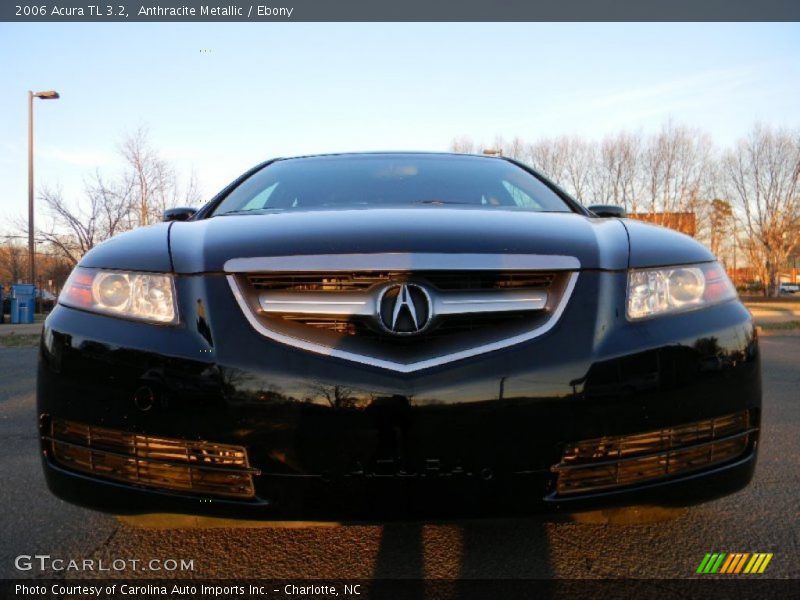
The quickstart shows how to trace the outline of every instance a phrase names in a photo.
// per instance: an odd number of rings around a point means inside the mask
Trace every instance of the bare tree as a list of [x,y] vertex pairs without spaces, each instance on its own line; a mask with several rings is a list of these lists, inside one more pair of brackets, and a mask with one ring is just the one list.
[[[645,220],[687,231],[710,246],[711,250],[729,267],[736,267],[737,250],[743,250],[747,265],[759,273],[769,293],[777,293],[779,272],[800,249],[800,182],[800,132],[757,127],[729,153],[722,154],[715,148],[709,136],[701,130],[676,124],[669,120],[653,135],[624,132],[605,137],[600,143],[573,136],[541,138],[529,143],[516,136],[508,143],[496,137],[495,147],[502,148],[503,154],[526,162],[552,179],[584,203],[594,202],[620,205]],[[453,148],[473,151],[481,146],[464,137],[453,141]]]
[[59,292],[71,272],[73,265],[62,256],[50,253],[42,255],[40,252],[37,257],[37,269],[41,282],[43,288],[55,294]]
[[125,185],[130,188],[138,208],[138,226],[160,221],[163,210],[182,204],[195,204],[199,198],[197,180],[193,171],[185,185],[181,185],[174,169],[152,146],[147,129],[140,127],[124,139],[120,147],[120,152],[126,163]]
[[10,239],[0,246],[0,283],[4,282],[15,283],[24,279],[28,271],[27,248]]
[[730,195],[741,212],[748,239],[746,247],[751,266],[762,271],[766,294],[778,295],[778,271],[800,242],[800,137],[798,133],[756,125],[746,138],[740,140],[735,149],[726,155],[723,162],[730,189]]
[[566,154],[567,148],[555,138],[542,138],[528,145],[527,150],[527,161],[535,168],[542,173],[556,182],[563,185],[565,182],[566,165],[568,158]]
[[560,138],[559,142],[563,147],[562,152],[565,156],[563,180],[576,198],[580,201],[589,204],[594,201],[594,194],[597,162],[597,144],[590,140],[586,140],[576,136]]
[[639,133],[622,132],[605,138],[600,143],[575,136],[563,136],[552,138],[541,138],[529,144],[517,136],[509,143],[501,143],[504,155],[527,162],[559,184],[583,203],[604,203],[622,205],[631,213],[649,213],[652,221],[661,224],[675,223],[670,213],[691,212],[698,220],[698,228],[706,236],[708,216],[706,198],[712,197],[715,189],[715,160],[714,149],[709,137],[703,131],[675,125],[669,120],[657,134],[645,138]]
[[150,145],[148,132],[145,128],[140,127],[124,139],[120,147],[120,152],[127,164],[128,170],[125,176],[127,186],[131,188],[137,200],[139,225],[146,225],[150,223],[153,210],[154,200],[165,195],[165,187],[170,179],[174,176],[169,167]]
[[327,385],[319,383],[308,384],[308,388],[312,395],[312,399],[324,399],[331,408],[351,408],[356,405],[358,400],[355,393],[355,389],[347,386],[337,385]]
[[697,212],[702,198],[707,197],[708,190],[706,177],[712,161],[712,145],[707,135],[699,130],[677,126],[669,120],[657,135],[650,139],[643,152],[643,190],[647,195],[645,204],[647,211],[654,215],[683,212]]
[[531,144],[526,144],[517,136],[511,142],[502,146],[504,155],[526,162],[561,185],[569,192],[582,201],[593,201],[594,182],[597,166],[597,143],[574,136],[562,136],[557,138],[542,138]]
[[734,216],[732,207],[728,201],[717,198],[714,198],[710,204],[710,225],[709,248],[715,256],[722,258],[724,250],[729,246],[733,235],[732,229]]
[[45,206],[50,217],[49,223],[38,230],[38,235],[54,247],[74,266],[86,252],[99,243],[121,232],[143,225],[159,221],[165,209],[182,204],[195,204],[199,197],[197,180],[193,171],[185,186],[181,185],[174,168],[152,148],[146,129],[141,128],[124,138],[119,150],[127,165],[120,175],[109,179],[98,171],[84,183],[84,197],[77,202],[65,199],[60,188],[43,188],[39,194],[39,199]]
[[107,237],[103,235],[100,225],[102,208],[98,196],[87,193],[88,202],[80,203],[75,209],[66,201],[60,188],[53,189],[45,188],[39,194],[38,198],[45,206],[50,218],[48,225],[38,229],[37,236],[55,248],[72,264],[76,264],[82,256]]
[[469,136],[461,136],[453,139],[450,145],[450,152],[469,154],[475,153],[476,150],[474,141]]
[[524,161],[526,157],[526,147],[524,140],[516,135],[509,143],[502,145],[503,155],[516,160]]
[[598,203],[622,206],[629,212],[634,213],[638,212],[640,195],[639,186],[640,156],[642,145],[641,135],[626,132],[622,132],[613,136],[606,136],[601,143],[598,158],[599,162],[595,184],[594,196]]

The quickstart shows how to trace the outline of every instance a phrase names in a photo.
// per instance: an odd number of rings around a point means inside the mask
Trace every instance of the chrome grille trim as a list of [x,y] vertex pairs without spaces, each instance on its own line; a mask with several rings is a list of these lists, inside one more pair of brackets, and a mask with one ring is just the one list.
[[[389,254],[335,255],[317,255],[232,259],[226,262],[227,279],[236,300],[249,323],[260,334],[275,341],[311,352],[401,373],[409,373],[438,366],[505,348],[531,340],[548,332],[557,324],[571,297],[579,275],[580,263],[575,257],[535,255],[431,254]],[[561,293],[551,298],[543,291],[521,290],[505,290],[494,292],[492,297],[501,300],[496,294],[520,293],[516,300],[534,310],[541,304],[542,320],[526,331],[497,340],[447,352],[438,356],[406,361],[384,358],[373,354],[345,349],[318,341],[312,332],[278,331],[257,314],[266,306],[258,300],[265,294],[268,301],[300,300],[293,292],[263,291],[254,296],[251,289],[244,289],[246,273],[313,272],[383,271],[405,269],[413,275],[413,271],[449,271],[562,270],[565,277]],[[349,304],[363,301],[359,292],[329,292],[326,299],[328,312],[320,316],[361,314],[351,312],[367,310],[365,304]],[[467,313],[468,304],[442,304],[439,308],[452,314]],[[477,298],[474,293],[459,297],[457,292],[446,292],[455,294],[449,299],[456,302]],[[489,311],[472,302],[477,312],[497,312],[502,302]],[[296,313],[311,305],[295,304],[293,309]],[[521,310],[509,304],[509,314]],[[311,297],[318,307],[321,297]],[[340,298],[332,299],[333,294],[342,294]]]
[[434,298],[434,314],[439,315],[504,312],[515,311],[537,311],[545,308],[548,297],[547,292],[541,291],[519,290],[507,290],[505,291],[475,293],[477,292],[437,294]]
[[[268,291],[258,294],[259,306],[264,313],[285,314],[301,314],[327,316],[372,316],[377,310],[375,294],[363,292],[292,292]],[[438,292],[432,297],[434,315],[442,315],[542,310],[547,303],[548,295],[543,291],[519,290],[502,290],[498,291],[466,292]]]
[[572,271],[580,269],[580,263],[576,257],[557,255],[506,254],[425,253],[374,253],[372,254],[298,255],[230,259],[224,263],[223,270],[227,273],[247,273],[277,271],[306,272],[326,272],[393,270],[408,271],[433,270],[455,271],[496,270],[525,270]]
[[258,301],[261,309],[264,313],[287,314],[332,315],[350,316],[355,315],[371,315],[375,309],[375,302],[371,294],[360,293],[298,292],[269,291],[258,294]]

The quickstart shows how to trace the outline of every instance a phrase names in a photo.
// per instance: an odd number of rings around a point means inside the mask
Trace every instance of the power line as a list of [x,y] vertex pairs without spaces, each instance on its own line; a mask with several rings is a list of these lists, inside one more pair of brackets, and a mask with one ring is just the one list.
[[[23,239],[27,240],[27,236],[16,235],[4,234],[0,234],[0,238],[1,237],[8,239]],[[45,238],[34,238],[39,243],[47,243],[50,241]]]

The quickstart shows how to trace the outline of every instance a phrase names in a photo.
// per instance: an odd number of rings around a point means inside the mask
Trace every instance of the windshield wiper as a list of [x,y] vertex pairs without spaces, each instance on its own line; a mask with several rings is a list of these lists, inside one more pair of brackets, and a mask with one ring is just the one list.
[[223,213],[219,213],[212,216],[218,216],[237,215],[255,212],[276,211],[285,210],[282,208],[272,208],[263,207],[259,208],[255,208],[227,211]]
[[418,200],[413,202],[413,204],[438,205],[471,205],[480,206],[480,204],[474,202],[456,201],[452,201],[437,199],[427,199],[423,200]]

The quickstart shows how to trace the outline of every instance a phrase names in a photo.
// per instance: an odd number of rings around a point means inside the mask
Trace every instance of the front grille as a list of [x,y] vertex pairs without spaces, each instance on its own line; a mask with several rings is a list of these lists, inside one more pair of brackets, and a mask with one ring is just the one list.
[[246,448],[239,446],[150,436],[54,418],[50,421],[49,434],[45,436],[50,445],[53,459],[59,464],[69,469],[103,478],[150,487],[191,493],[206,496],[249,498],[254,497],[253,475],[257,470],[250,468]]
[[[552,292],[556,281],[563,273],[539,271],[467,271],[365,272],[341,273],[297,273],[251,274],[246,277],[248,287],[254,294],[287,293],[293,302],[301,304],[307,298],[310,305],[323,299],[333,301],[367,297],[371,294],[377,294],[382,287],[395,282],[410,281],[426,285],[430,289],[444,293],[468,293],[484,294],[488,292]],[[345,336],[353,336],[365,339],[387,339],[387,333],[368,315],[321,314],[327,308],[320,302],[320,312],[271,312],[266,318]],[[469,313],[448,315],[438,319],[424,336],[415,336],[403,340],[393,337],[394,342],[406,345],[422,343],[438,337],[490,328],[507,324],[523,323],[542,316],[542,311],[531,313],[505,311],[494,313]]]
[[255,331],[278,342],[324,355],[403,372],[410,372],[492,351],[539,337],[555,326],[566,306],[579,278],[580,262],[574,257],[555,255],[442,253],[374,253],[271,256],[231,259],[224,264],[232,294]]
[[564,450],[561,461],[552,468],[557,474],[556,490],[559,495],[569,495],[598,491],[646,482],[695,471],[728,462],[744,454],[749,447],[755,428],[751,428],[749,412],[738,413],[679,426],[635,434],[600,438],[569,444]]

